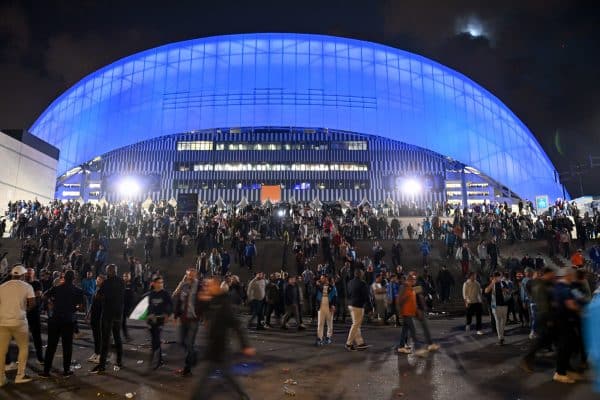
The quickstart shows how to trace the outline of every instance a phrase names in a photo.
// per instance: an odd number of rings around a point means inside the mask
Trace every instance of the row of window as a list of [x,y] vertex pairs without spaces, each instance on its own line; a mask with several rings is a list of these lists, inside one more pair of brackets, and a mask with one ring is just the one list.
[[175,180],[172,187],[177,190],[218,189],[260,190],[265,185],[278,185],[283,189],[301,190],[316,189],[320,190],[331,189],[370,189],[370,181],[334,181],[330,180],[306,182],[300,182],[289,180],[257,182],[232,180],[220,181],[193,181]]
[[263,163],[259,164],[241,163],[203,164],[181,163],[175,163],[174,170],[179,172],[196,171],[368,171],[368,165],[364,164],[349,164],[345,163],[341,164],[306,164],[302,163],[284,164],[275,164]]
[[213,150],[221,151],[225,150],[232,151],[279,151],[284,150],[288,151],[299,150],[327,150],[330,148],[334,150],[341,150],[360,151],[367,150],[367,141],[352,141],[320,143],[299,142],[295,143],[214,143],[211,141],[177,141],[177,151],[208,151]]

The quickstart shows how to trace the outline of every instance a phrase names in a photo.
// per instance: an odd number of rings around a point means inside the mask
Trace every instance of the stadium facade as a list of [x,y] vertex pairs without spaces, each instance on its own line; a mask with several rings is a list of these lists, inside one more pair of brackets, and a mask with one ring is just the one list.
[[281,199],[334,201],[340,198],[356,202],[366,197],[372,204],[387,201],[424,205],[440,201],[477,203],[484,200],[531,199],[538,195],[561,198],[564,192],[552,163],[527,127],[498,99],[465,76],[429,59],[383,45],[350,39],[318,35],[269,33],[220,36],[180,42],[144,51],[118,61],[87,76],[54,101],[30,128],[30,132],[60,149],[56,195],[60,198],[82,198],[86,200],[136,198],[166,199],[194,191],[204,201],[239,201],[244,195],[251,201],[260,200],[262,191],[279,187]]

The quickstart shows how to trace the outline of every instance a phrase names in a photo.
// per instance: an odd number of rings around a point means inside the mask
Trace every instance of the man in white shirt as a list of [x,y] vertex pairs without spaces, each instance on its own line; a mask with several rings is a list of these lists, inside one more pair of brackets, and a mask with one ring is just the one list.
[[382,322],[385,317],[385,312],[386,288],[382,284],[383,277],[380,273],[376,275],[375,282],[371,284],[371,292],[372,292],[375,304],[374,316],[378,322]]
[[26,312],[35,306],[35,295],[32,286],[22,280],[27,271],[22,265],[17,265],[12,268],[11,275],[12,279],[0,286],[0,387],[6,384],[5,367],[5,360],[11,338],[14,338],[19,350],[18,357],[19,364],[15,381],[16,384],[30,382],[32,379],[25,374],[25,370],[28,358],[29,332]]

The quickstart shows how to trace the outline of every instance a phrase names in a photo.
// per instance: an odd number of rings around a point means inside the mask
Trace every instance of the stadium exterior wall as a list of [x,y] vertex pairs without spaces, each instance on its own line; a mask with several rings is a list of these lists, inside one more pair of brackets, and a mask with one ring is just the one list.
[[60,148],[59,174],[112,150],[150,139],[178,133],[221,127],[281,126],[298,127],[319,127],[379,136],[431,150],[473,167],[510,189],[520,197],[531,199],[544,193],[553,198],[562,196],[562,189],[553,165],[527,127],[498,99],[463,75],[426,58],[379,44],[343,38],[316,35],[268,33],[220,36],[175,43],[145,51],[120,60],[84,78],[52,103],[30,128],[31,133]]

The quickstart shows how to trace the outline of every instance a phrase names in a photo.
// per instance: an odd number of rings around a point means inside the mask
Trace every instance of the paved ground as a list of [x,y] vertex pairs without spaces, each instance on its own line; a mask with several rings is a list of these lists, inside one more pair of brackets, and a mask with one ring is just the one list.
[[[529,341],[526,336],[513,327],[504,347],[497,347],[491,334],[479,337],[462,332],[459,328],[462,319],[430,320],[433,335],[442,346],[441,350],[424,358],[396,354],[392,347],[399,335],[399,328],[368,326],[363,330],[363,337],[374,346],[364,352],[351,352],[344,351],[343,344],[349,325],[335,325],[334,344],[321,348],[314,347],[315,328],[310,328],[304,332],[272,330],[249,333],[258,353],[254,359],[233,358],[235,371],[253,399],[271,400],[291,398],[293,393],[297,399],[439,399],[576,399],[580,400],[598,398],[592,391],[589,379],[571,386],[551,382],[553,359],[540,357],[536,372],[528,376],[518,368],[519,355],[524,352]],[[165,344],[163,350],[166,354],[167,366],[157,371],[148,371],[148,334],[142,324],[134,323],[132,342],[125,345],[125,368],[117,372],[111,370],[103,376],[92,375],[88,372],[92,365],[84,361],[90,355],[91,339],[82,339],[75,342],[75,376],[67,379],[57,378],[35,381],[22,385],[9,384],[0,390],[0,399],[125,399],[128,392],[136,399],[188,399],[195,382],[194,377],[182,378],[175,375],[174,370],[182,366],[183,351],[175,344]],[[215,399],[231,399],[234,395],[215,378],[211,384]],[[163,336],[167,340],[175,340],[175,330],[170,325]],[[55,367],[62,365],[60,356],[55,359]],[[298,384],[284,384],[290,378]],[[200,335],[198,343],[202,346],[203,339]]]

